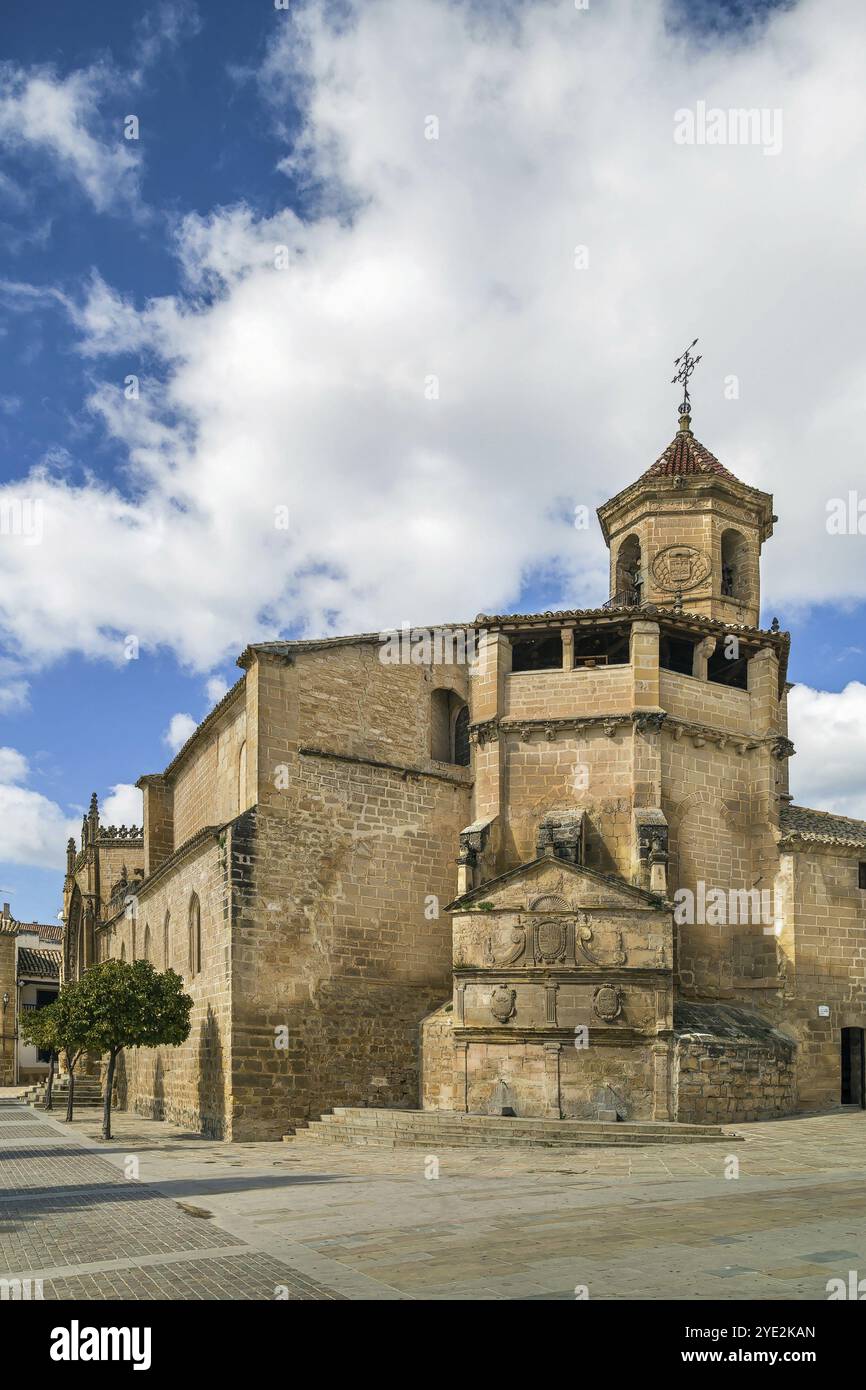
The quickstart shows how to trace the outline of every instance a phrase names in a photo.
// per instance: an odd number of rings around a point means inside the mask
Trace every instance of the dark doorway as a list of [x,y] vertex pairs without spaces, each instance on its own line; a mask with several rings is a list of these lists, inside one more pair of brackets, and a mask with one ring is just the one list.
[[866,1086],[864,1086],[864,1028],[851,1027],[841,1029],[841,1104],[858,1105],[862,1108],[866,1108]]

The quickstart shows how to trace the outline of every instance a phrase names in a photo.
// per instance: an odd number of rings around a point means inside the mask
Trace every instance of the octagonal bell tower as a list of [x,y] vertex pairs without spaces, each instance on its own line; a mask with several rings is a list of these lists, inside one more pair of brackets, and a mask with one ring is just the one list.
[[654,464],[636,481],[597,510],[610,555],[610,602],[630,607],[650,603],[669,608],[680,607],[734,626],[758,627],[760,607],[760,553],[763,542],[772,534],[774,520],[772,496],[741,482],[693,436],[690,413],[681,413],[676,435]]

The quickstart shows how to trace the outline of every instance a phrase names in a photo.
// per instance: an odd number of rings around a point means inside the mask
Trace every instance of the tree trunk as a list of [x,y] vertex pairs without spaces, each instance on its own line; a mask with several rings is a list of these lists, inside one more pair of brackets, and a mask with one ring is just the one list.
[[53,1110],[53,1088],[55,1072],[56,1055],[53,1050],[50,1053],[49,1067],[44,1108],[47,1112]]
[[[71,1122],[73,1118],[74,1094],[74,1063],[69,1069],[69,1084],[66,1115],[66,1121]],[[69,1059],[67,1057],[67,1065]]]
[[112,1049],[109,1054],[109,1059],[105,1085],[103,1115],[102,1138],[106,1140],[111,1140],[111,1103],[114,1077],[117,1053]]

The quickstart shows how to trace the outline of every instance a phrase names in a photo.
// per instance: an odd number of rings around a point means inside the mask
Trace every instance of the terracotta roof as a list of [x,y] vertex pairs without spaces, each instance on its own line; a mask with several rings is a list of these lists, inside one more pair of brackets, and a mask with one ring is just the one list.
[[714,455],[699,442],[690,431],[677,431],[673,439],[653,465],[642,475],[642,479],[664,476],[714,475],[736,482],[740,481],[718,461]]
[[10,917],[6,918],[0,916],[0,933],[16,936],[23,933],[34,933],[38,935],[41,942],[55,942],[60,945],[63,939],[63,928],[61,924],[26,923]]
[[60,975],[61,949],[46,948],[40,949],[21,947],[18,953],[18,973],[19,977],[25,976],[43,979],[54,979],[59,980]]
[[784,838],[796,839],[825,844],[835,844],[866,848],[866,821],[794,805],[786,805],[781,809],[780,824]]
[[37,930],[41,941],[50,942],[55,942],[61,945],[63,938],[63,927],[61,923],[55,924],[37,924]]

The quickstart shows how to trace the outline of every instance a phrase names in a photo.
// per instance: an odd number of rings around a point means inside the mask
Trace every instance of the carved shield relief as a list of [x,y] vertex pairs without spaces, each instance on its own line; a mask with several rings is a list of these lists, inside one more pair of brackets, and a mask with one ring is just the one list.
[[536,964],[552,965],[566,959],[569,937],[569,922],[565,919],[549,919],[544,921],[534,924],[534,960]]
[[516,990],[504,986],[499,986],[492,991],[490,998],[490,1009],[493,1016],[499,1022],[504,1024],[512,1018],[516,1010],[515,1002],[516,998]]
[[666,548],[657,553],[652,562],[652,575],[659,588],[672,592],[694,588],[706,579],[711,569],[711,561],[704,552],[694,547],[685,545],[675,545]]

